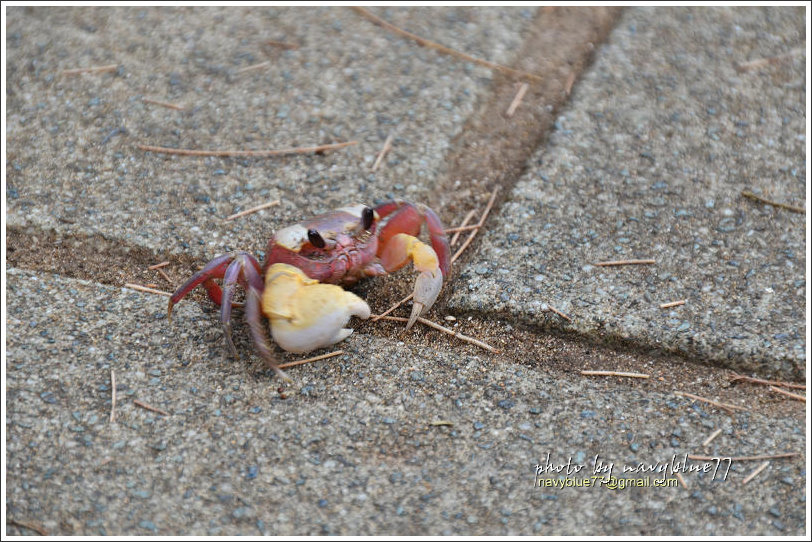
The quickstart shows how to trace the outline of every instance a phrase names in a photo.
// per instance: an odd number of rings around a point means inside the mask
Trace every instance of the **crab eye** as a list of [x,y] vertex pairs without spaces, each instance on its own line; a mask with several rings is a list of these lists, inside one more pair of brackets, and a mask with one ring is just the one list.
[[362,225],[365,230],[369,230],[372,225],[374,217],[374,211],[369,207],[365,207],[362,212],[362,218],[361,216]]
[[309,242],[314,246],[318,248],[325,248],[325,241],[319,233],[314,229],[309,229],[307,233]]

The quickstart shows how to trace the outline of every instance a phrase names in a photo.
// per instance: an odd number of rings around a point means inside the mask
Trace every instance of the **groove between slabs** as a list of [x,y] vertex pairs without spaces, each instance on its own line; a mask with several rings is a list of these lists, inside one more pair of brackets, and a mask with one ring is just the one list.
[[[528,81],[522,86],[523,81],[494,72],[494,91],[483,97],[457,138],[451,143],[446,176],[438,180],[433,205],[447,217],[463,217],[470,209],[481,209],[495,187],[501,187],[492,214],[498,216],[499,208],[525,170],[531,156],[545,141],[560,109],[566,103],[579,76],[591,63],[594,50],[606,39],[623,11],[617,8],[547,7],[540,10],[512,65],[516,69],[542,75],[542,82]],[[518,93],[522,101],[516,104]]]

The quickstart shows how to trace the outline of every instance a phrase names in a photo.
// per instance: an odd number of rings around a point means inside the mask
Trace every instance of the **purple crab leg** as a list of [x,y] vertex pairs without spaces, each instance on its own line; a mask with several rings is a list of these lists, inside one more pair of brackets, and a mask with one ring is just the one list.
[[247,275],[252,277],[252,287],[262,291],[263,286],[259,273],[259,264],[254,257],[246,253],[239,253],[229,265],[224,273],[221,300],[221,320],[228,345],[235,357],[240,358],[232,339],[231,315],[236,284],[240,284],[249,289]]
[[235,358],[239,358],[239,355],[234,344],[232,337],[231,319],[232,305],[232,300],[234,295],[235,289],[240,277],[242,264],[243,262],[239,259],[235,259],[228,267],[225,272],[223,279],[221,302],[221,322],[223,326],[225,337],[231,351]]
[[[194,274],[181,286],[180,286],[170,298],[168,304],[168,319],[171,323],[171,316],[174,305],[182,300],[188,293],[199,285],[207,282],[214,278],[222,278],[228,266],[234,257],[232,254],[226,254],[213,259],[202,269]],[[205,285],[209,295],[215,303],[219,303],[221,299],[214,299],[213,290],[212,286],[216,286],[216,284],[210,283]]]
[[277,365],[268,345],[267,338],[262,321],[262,315],[260,307],[261,300],[260,291],[253,287],[249,287],[246,295],[245,312],[245,316],[250,328],[254,343],[260,355],[269,367],[273,369],[278,377],[288,382],[294,382]]

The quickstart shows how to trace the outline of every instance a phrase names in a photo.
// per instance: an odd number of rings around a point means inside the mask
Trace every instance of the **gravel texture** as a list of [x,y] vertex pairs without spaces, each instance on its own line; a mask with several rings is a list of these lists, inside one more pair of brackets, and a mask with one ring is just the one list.
[[[355,202],[374,202],[395,197],[424,201],[443,165],[443,157],[482,93],[490,89],[491,70],[447,56],[400,38],[346,8],[264,8],[248,9],[11,8],[8,13],[7,52],[8,224],[33,225],[70,234],[100,234],[156,250],[168,249],[210,258],[230,249],[261,250],[272,231],[312,215]],[[507,62],[521,42],[523,29],[533,22],[534,9],[380,9],[375,12],[394,23],[455,48],[498,62]],[[136,148],[137,143],[190,149],[263,150],[315,145],[354,140],[359,144],[321,156],[306,155],[268,159],[176,157],[146,153]],[[222,221],[229,215],[280,198],[282,205],[235,222]],[[61,76],[61,70],[118,64],[116,72]],[[395,136],[382,168],[373,173],[372,166],[388,135]],[[141,101],[146,98],[183,105],[181,112]],[[268,39],[298,45],[293,51],[266,45]],[[266,61],[264,68],[239,72]]]
[[[805,377],[805,216],[742,198],[743,190],[804,208],[806,190],[804,57],[799,55],[761,69],[737,72],[738,65],[754,59],[776,56],[804,46],[804,12],[802,8],[728,9],[629,9],[574,92],[572,102],[559,117],[548,145],[539,149],[462,273],[451,307],[508,314],[532,323],[542,320],[586,334],[656,345],[738,370],[788,378]],[[596,261],[654,258],[657,265],[601,268]],[[571,325],[544,311],[549,304],[573,317]],[[684,299],[686,305],[662,310],[658,305]]]
[[[801,535],[806,527],[806,469],[801,458],[776,459],[749,484],[741,483],[761,462],[735,462],[726,481],[686,471],[686,488],[536,487],[537,463],[586,465],[578,474],[547,473],[542,479],[589,481],[594,457],[614,464],[617,478],[646,479],[621,467],[679,460],[687,453],[744,456],[805,450],[804,404],[753,385],[730,385],[728,371],[695,360],[796,379],[804,375],[804,217],[741,199],[741,189],[805,206],[803,118],[805,94],[801,56],[739,74],[735,64],[803,47],[803,12],[797,9],[627,9],[607,44],[595,47],[595,66],[577,75],[591,42],[557,53],[555,93],[539,118],[551,117],[571,72],[580,77],[550,139],[534,155],[517,187],[506,186],[487,226],[448,283],[432,317],[501,349],[496,355],[422,327],[407,333],[392,323],[358,325],[338,357],[290,369],[296,383],[284,388],[254,355],[243,320],[235,317],[234,334],[241,360],[230,359],[215,309],[198,292],[177,306],[169,326],[165,298],[120,287],[125,282],[165,281],[146,267],[167,257],[169,280],[179,280],[207,259],[232,249],[261,250],[272,230],[336,206],[396,197],[448,203],[437,209],[447,223],[479,196],[488,179],[513,179],[521,141],[501,142],[518,151],[467,186],[456,175],[476,160],[452,160],[458,140],[486,144],[497,85],[503,101],[507,83],[487,69],[420,47],[343,8],[9,8],[7,12],[7,320],[6,371],[6,535],[31,534],[32,527],[52,535],[519,535]],[[545,65],[528,44],[544,43],[539,28],[562,33],[578,22],[578,10],[373,8],[394,24],[470,54],[511,65]],[[137,150],[138,143],[200,149],[272,149],[352,140],[359,145],[330,153],[269,159],[171,157]],[[412,285],[406,272],[357,287],[376,309]],[[656,267],[598,270],[595,260],[642,256],[658,259]],[[650,372],[650,380],[584,377],[582,367]],[[673,393],[682,390],[749,409],[731,414]],[[282,205],[233,222],[225,216],[276,198]],[[573,315],[573,326],[541,313],[547,302]],[[389,134],[394,144],[378,173],[369,170]],[[112,64],[114,72],[65,75],[62,70]],[[614,11],[591,17],[596,29],[610,29]],[[517,115],[544,100],[533,88]],[[655,305],[685,297],[687,305],[663,312]],[[182,112],[146,102],[144,98],[183,105]],[[605,337],[628,337],[635,346],[605,343]],[[295,50],[267,44],[268,39],[297,45]],[[478,133],[461,139],[464,126]]]
[[[758,462],[735,463],[725,482],[693,472],[682,474],[689,488],[535,488],[535,465],[568,463],[586,465],[579,475],[548,474],[541,478],[588,480],[596,453],[604,463],[614,462],[616,478],[646,478],[621,472],[622,466],[669,461],[686,453],[745,455],[803,450],[806,435],[801,414],[763,415],[754,410],[730,416],[671,394],[645,390],[640,383],[571,378],[538,364],[518,363],[464,348],[433,348],[356,334],[341,345],[346,355],[290,370],[297,383],[280,395],[277,382],[255,361],[226,361],[222,332],[213,314],[192,303],[179,304],[171,327],[166,320],[164,297],[14,269],[9,271],[6,494],[9,518],[38,524],[51,534],[317,535],[322,534],[802,534],[805,523],[805,473],[801,460],[777,460],[751,483],[740,484]],[[116,421],[111,423],[111,369],[117,378]],[[249,350],[244,325],[235,330],[240,351]],[[168,412],[166,417],[134,405],[136,399]],[[700,445],[717,427],[723,431],[707,449]]]

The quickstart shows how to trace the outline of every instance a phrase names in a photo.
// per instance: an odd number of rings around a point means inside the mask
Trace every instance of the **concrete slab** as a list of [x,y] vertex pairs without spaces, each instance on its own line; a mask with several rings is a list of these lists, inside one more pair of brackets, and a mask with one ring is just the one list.
[[[348,203],[403,197],[423,202],[444,166],[443,157],[482,93],[489,91],[493,71],[419,46],[376,25],[347,8],[14,8],[8,9],[7,52],[8,224],[54,229],[63,234],[102,235],[136,245],[209,258],[231,249],[262,250],[270,234],[280,227]],[[521,43],[523,30],[532,23],[536,8],[505,10],[494,8],[384,8],[375,12],[397,25],[452,47],[497,62],[508,62]],[[360,144],[322,156],[307,155],[267,159],[196,158],[156,155],[136,149],[137,143],[197,149],[260,150],[308,146],[352,140]],[[233,222],[223,222],[230,214],[279,198],[282,206]],[[63,76],[62,70],[116,64],[115,72]],[[370,170],[388,135],[394,135],[392,149],[377,173]],[[183,112],[143,102],[144,98],[183,105]],[[267,45],[269,39],[299,46],[291,50]],[[240,71],[267,61],[267,65],[244,72]]]
[[[569,340],[525,325],[539,299],[561,306],[560,286],[588,276],[582,265],[614,245],[672,255],[663,233],[673,226],[666,211],[647,218],[660,232],[631,228],[633,244],[621,242],[617,217],[607,211],[588,210],[604,226],[583,263],[565,254],[565,244],[551,244],[545,225],[575,241],[582,225],[533,217],[572,205],[554,198],[555,210],[525,194],[534,186],[526,181],[493,216],[517,229],[487,237],[477,263],[463,270],[454,299],[437,313],[458,315],[454,328],[492,343],[504,352],[495,356],[435,332],[367,324],[342,345],[344,356],[291,370],[297,384],[284,390],[254,355],[239,318],[234,333],[243,360],[230,361],[212,305],[183,301],[168,326],[165,299],[109,285],[155,278],[144,269],[156,252],[172,254],[172,279],[225,249],[261,249],[271,230],[352,200],[397,197],[449,201],[432,193],[438,181],[448,190],[466,168],[455,164],[450,146],[464,126],[493,100],[492,72],[413,45],[345,9],[13,8],[8,11],[8,258],[28,269],[7,268],[6,457],[7,534],[28,534],[32,525],[52,534],[278,534],[802,534],[806,524],[806,471],[800,458],[776,459],[750,483],[741,484],[760,462],[735,462],[727,480],[685,472],[686,487],[538,487],[536,464],[583,464],[586,470],[568,477],[551,472],[541,478],[584,485],[596,454],[614,464],[618,478],[647,479],[621,467],[679,460],[685,453],[743,456],[803,451],[807,439],[802,404],[756,386],[730,384],[726,373],[670,355]],[[509,63],[537,42],[540,27],[566,33],[579,24],[577,9],[534,19],[535,10],[382,8],[375,12],[402,27],[478,56]],[[722,53],[680,39],[684,29],[724,28],[750,37],[758,25],[761,40],[719,37],[765,50],[733,49],[724,53],[770,56],[789,43],[798,26],[771,11],[714,10],[702,28],[678,9],[658,17],[631,10],[608,50],[623,61],[607,70],[604,56],[590,78],[626,74],[621,49],[640,55],[637,38],[657,50],[646,20],[687,51],[667,58],[702,83],[691,55],[716,68]],[[136,142],[195,148],[274,148],[357,139],[360,145],[325,155],[272,159],[201,159],[158,156],[133,149]],[[764,72],[725,76],[729,82],[759,84],[768,104],[761,113],[777,148],[765,165],[783,168],[796,142],[773,125],[781,103],[760,80],[765,72],[795,105],[797,68],[791,59]],[[729,160],[728,116],[754,106],[748,93],[736,101],[720,91],[715,111],[721,127],[710,133],[683,94],[662,92],[664,104],[682,111],[695,138],[679,144],[704,149],[704,137],[720,137],[714,160]],[[629,192],[679,192],[697,214],[696,200],[680,182],[655,187],[661,176],[676,174],[660,144],[640,150],[622,140],[615,151],[629,164],[640,151],[651,155],[629,168]],[[732,232],[717,232],[725,250],[739,250],[741,229],[775,245],[775,224],[791,232],[797,218],[760,208],[746,209]],[[566,125],[585,121],[571,111],[563,116],[553,150],[571,159],[553,163],[549,185],[580,166],[608,168],[612,162],[567,150]],[[637,129],[633,117],[606,88],[586,82],[575,90],[604,102],[575,101]],[[515,271],[527,287],[545,286],[520,308],[495,304],[477,286],[497,286],[512,300],[522,289],[493,279]],[[588,46],[583,43],[558,55],[555,81],[546,87],[560,94]],[[651,373],[649,380],[583,378],[577,369],[609,367]],[[673,394],[676,389],[750,408],[732,415]],[[398,293],[394,277],[358,288],[378,303]],[[222,219],[234,212],[279,197],[283,205],[230,224]],[[511,155],[479,178],[512,180],[516,153]],[[369,168],[391,132],[396,143],[382,170],[372,175]],[[62,69],[117,64],[116,72],[65,76]],[[731,289],[711,262],[712,301]],[[755,148],[759,120],[744,116],[743,138]],[[719,189],[709,213],[740,207]],[[651,67],[642,85],[679,84]],[[582,195],[621,197],[592,179]],[[786,268],[770,287],[783,300],[791,272]],[[710,215],[680,216],[677,223],[707,227]],[[116,421],[111,422],[111,369],[117,375]],[[598,30],[610,27],[614,14],[605,12],[591,21]],[[752,255],[774,258],[774,248],[753,244]],[[143,98],[183,104],[184,112],[145,102]],[[264,44],[267,39],[297,44],[295,51]],[[645,129],[660,129],[641,106]],[[164,410],[166,417],[138,406],[135,399]],[[606,121],[595,136],[614,140]],[[462,186],[474,197],[484,184]],[[804,256],[793,254],[795,271],[804,265]],[[481,256],[498,254],[498,268]],[[507,321],[492,313],[508,307]],[[539,238],[523,249],[518,240]],[[710,446],[701,443],[721,428]],[[606,275],[608,291],[618,280]]]
[[[255,362],[228,362],[217,319],[193,303],[180,304],[172,327],[166,322],[164,297],[12,268],[8,273],[7,460],[6,496],[9,521],[6,534],[29,533],[13,521],[36,525],[51,535],[420,534],[684,534],[802,534],[805,527],[805,472],[801,459],[776,460],[750,484],[741,483],[759,462],[735,462],[726,481],[712,481],[712,474],[682,473],[688,487],[537,487],[536,464],[583,464],[585,470],[568,475],[550,471],[539,477],[560,483],[589,481],[595,454],[605,463],[613,462],[616,478],[653,481],[657,476],[623,473],[621,467],[679,460],[686,452],[744,456],[805,449],[803,409],[798,402],[767,415],[764,402],[750,390],[726,401],[749,404],[754,410],[730,416],[656,389],[657,380],[616,382],[571,377],[547,363],[481,355],[475,350],[407,344],[358,333],[342,344],[345,356],[292,369],[297,384],[280,397],[275,380]],[[115,371],[117,386],[116,420],[111,422],[111,370]],[[239,350],[248,350],[243,325],[236,326]],[[167,417],[136,406],[135,399],[168,412]],[[700,444],[717,428],[723,431],[707,448]]]
[[[803,54],[791,54],[805,45],[805,9],[789,8],[706,8],[629,9],[573,93],[572,102],[560,116],[548,145],[539,149],[462,273],[450,303],[451,308],[508,315],[535,324],[542,322],[596,336],[658,346],[742,371],[795,379],[805,376],[805,216],[744,199],[743,189],[804,208],[806,199],[805,78]],[[614,268],[595,267],[597,261],[652,257],[657,265]],[[758,69],[736,70],[745,62],[791,53]],[[572,316],[572,325],[543,310],[548,303]],[[684,306],[661,310],[659,304],[686,299]]]

